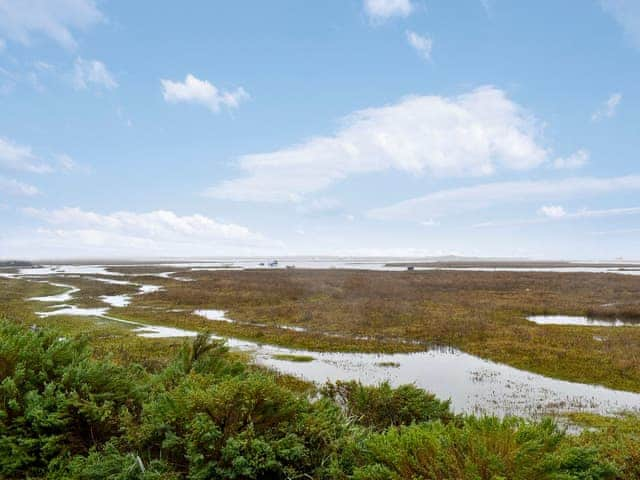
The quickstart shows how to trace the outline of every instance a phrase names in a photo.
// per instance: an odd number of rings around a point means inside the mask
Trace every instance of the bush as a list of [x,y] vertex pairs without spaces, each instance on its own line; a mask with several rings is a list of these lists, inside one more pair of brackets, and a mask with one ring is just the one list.
[[108,361],[92,360],[85,342],[80,340],[66,340],[49,331],[27,331],[8,323],[0,323],[0,475],[15,477],[18,473],[36,476],[44,474],[51,460],[86,453],[92,447],[101,445],[120,432],[122,415],[134,416],[139,415],[146,388],[145,376],[141,369],[120,367]]
[[478,419],[469,416],[461,427],[434,422],[390,429],[386,432],[372,435],[361,445],[360,464],[353,472],[353,479],[381,480],[420,479],[497,480],[501,479],[520,480],[590,480],[615,478],[615,469],[607,463],[599,460],[595,448],[565,447],[564,435],[550,420],[534,425],[514,418],[502,420],[490,417]]
[[322,390],[323,395],[335,401],[344,408],[346,415],[353,418],[360,424],[379,430],[392,426],[407,425],[418,422],[426,422],[437,420],[448,422],[454,418],[450,408],[450,402],[438,400],[434,395],[412,385],[404,385],[394,389],[386,382],[376,386],[365,386],[355,381],[330,383],[326,384]]
[[55,332],[25,329],[0,321],[0,478],[29,478],[117,480],[238,479],[328,479],[498,480],[502,479],[587,480],[638,478],[638,419],[631,417],[623,423],[610,420],[616,426],[570,439],[551,422],[532,423],[519,419],[454,417],[447,403],[411,385],[392,389],[387,383],[371,388],[354,382],[327,384],[315,401],[281,386],[274,375],[253,370],[232,359],[224,345],[202,336],[185,345],[175,360],[160,372],[150,373],[138,366],[121,367],[106,359],[95,359],[82,339],[61,339]]

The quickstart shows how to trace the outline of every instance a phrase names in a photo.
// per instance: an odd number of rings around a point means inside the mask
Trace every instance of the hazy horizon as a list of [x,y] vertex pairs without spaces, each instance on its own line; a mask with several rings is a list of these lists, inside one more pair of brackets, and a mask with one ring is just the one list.
[[0,262],[19,261],[47,264],[113,264],[119,262],[126,264],[134,264],[185,263],[222,263],[234,261],[263,261],[278,260],[285,263],[289,260],[327,261],[334,260],[360,262],[429,262],[492,263],[552,263],[601,264],[605,263],[618,264],[640,264],[640,259],[618,257],[614,258],[584,259],[558,258],[499,257],[479,257],[448,255],[442,256],[347,256],[302,254],[296,255],[218,256],[177,256],[173,257],[116,256],[109,257],[89,256],[67,257],[40,257],[22,258],[0,257]]

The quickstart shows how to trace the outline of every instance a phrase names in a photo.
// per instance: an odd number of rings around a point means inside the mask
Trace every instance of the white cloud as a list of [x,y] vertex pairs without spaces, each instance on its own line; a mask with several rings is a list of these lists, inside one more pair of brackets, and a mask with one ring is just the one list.
[[8,38],[26,45],[31,45],[33,35],[42,35],[50,38],[65,48],[71,49],[76,47],[76,41],[71,31],[78,30],[84,30],[97,23],[104,21],[104,17],[93,0],[0,0],[0,31]]
[[626,208],[600,209],[584,209],[573,213],[567,214],[567,217],[572,218],[594,218],[615,216],[628,215],[633,215],[640,214],[640,207],[628,207]]
[[238,159],[239,166],[245,173],[244,177],[226,181],[207,190],[206,194],[213,197],[245,201],[269,201],[274,202],[299,201],[307,194],[321,190],[352,174],[390,170],[438,176],[470,176],[488,175],[499,169],[525,170],[537,166],[547,160],[547,151],[539,144],[540,124],[501,90],[487,86],[456,97],[426,96],[411,96],[391,105],[357,111],[344,119],[342,128],[334,135],[313,138],[302,143],[271,152],[245,155]]
[[427,60],[431,60],[431,55],[432,47],[433,43],[430,37],[423,36],[407,29],[406,33],[407,43],[414,48],[423,59]]
[[77,58],[74,65],[73,84],[76,89],[86,89],[92,86],[109,90],[117,88],[118,84],[103,62],[96,60],[85,60],[81,58]]
[[371,20],[378,21],[382,21],[392,17],[407,17],[413,12],[414,6],[410,0],[364,0],[364,10]]
[[159,210],[143,213],[123,211],[107,214],[102,214],[77,208],[65,208],[54,210],[27,208],[22,211],[31,217],[42,221],[52,226],[38,229],[38,235],[62,246],[71,246],[75,238],[79,249],[90,247],[97,247],[111,252],[166,255],[220,255],[222,251],[248,251],[242,249],[256,249],[282,246],[277,242],[270,240],[246,227],[231,223],[222,223],[203,215],[180,216],[171,211]]
[[38,194],[39,192],[37,188],[31,185],[26,184],[13,179],[8,179],[0,176],[0,192],[8,195],[23,196],[33,196]]
[[232,109],[238,108],[239,104],[249,98],[248,94],[242,87],[230,92],[219,90],[216,86],[205,80],[201,80],[190,74],[188,74],[183,82],[161,79],[164,100],[170,103],[177,103],[182,102],[200,104],[205,106],[214,112],[218,112],[222,106]]
[[617,108],[620,103],[622,99],[622,93],[612,93],[609,97],[600,108],[593,113],[591,117],[591,121],[597,121],[603,118],[609,118],[613,117],[616,113]]
[[6,46],[6,43],[4,39],[0,38],[0,53],[1,53],[5,50]]
[[565,210],[562,206],[557,206],[552,205],[548,206],[543,206],[539,209],[539,213],[544,216],[551,218],[560,218],[566,216],[567,212]]
[[553,163],[553,167],[557,169],[577,169],[582,167],[586,165],[590,158],[590,154],[588,150],[581,149],[566,157],[559,157],[555,159]]
[[601,0],[600,2],[604,11],[612,16],[621,26],[634,45],[640,49],[640,3],[636,0]]
[[5,138],[0,137],[0,167],[13,170],[17,170],[35,173],[47,173],[53,171],[50,166],[40,162],[35,154],[33,154],[31,147],[19,145]]
[[496,222],[494,221],[484,222],[474,225],[475,228],[500,227],[508,227],[546,223],[553,221],[610,217],[614,216],[635,215],[640,214],[640,207],[615,208],[611,209],[582,209],[575,212],[568,212],[561,206],[543,206],[537,211],[543,218],[520,219]]
[[440,191],[385,207],[369,210],[368,215],[373,218],[389,220],[406,220],[417,221],[485,209],[495,205],[523,203],[539,200],[547,201],[556,199],[623,191],[640,191],[640,175],[627,176],[606,178],[578,177],[554,180],[498,182]]

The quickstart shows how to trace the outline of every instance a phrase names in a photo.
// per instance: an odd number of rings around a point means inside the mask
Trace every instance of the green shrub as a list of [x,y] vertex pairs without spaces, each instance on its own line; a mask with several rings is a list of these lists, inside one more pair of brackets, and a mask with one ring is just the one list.
[[590,480],[639,478],[640,441],[637,416],[608,421],[602,429],[569,438],[551,422],[532,423],[522,420],[453,416],[447,403],[411,385],[392,389],[387,383],[371,388],[352,381],[326,385],[314,401],[281,385],[273,374],[252,369],[232,358],[224,345],[202,336],[186,343],[176,358],[156,374],[137,366],[119,366],[106,359],[94,359],[83,339],[61,339],[54,331],[33,331],[0,321],[0,478],[29,478],[117,480],[294,479],[356,480],[360,479],[465,480]]
[[347,416],[355,418],[358,423],[378,430],[382,430],[390,426],[408,425],[417,422],[426,422],[436,420],[447,422],[454,418],[450,408],[450,402],[438,400],[434,395],[412,385],[403,385],[395,389],[386,382],[376,386],[366,386],[354,381],[344,382],[327,383],[322,390],[323,395],[335,401],[343,407]]
[[34,476],[43,474],[52,459],[86,453],[91,447],[102,444],[120,432],[122,415],[138,415],[146,387],[145,376],[141,369],[120,367],[108,361],[98,361],[91,359],[86,343],[80,340],[66,340],[49,331],[28,331],[3,321],[0,325],[0,474],[9,477],[27,473]]
[[383,480],[420,479],[496,480],[500,479],[521,480],[590,480],[615,478],[615,469],[609,464],[599,460],[595,448],[566,447],[565,436],[550,420],[535,424],[512,418],[502,420],[490,417],[480,418],[468,417],[462,426],[434,422],[389,429],[385,432],[372,435],[360,446],[360,464],[353,472],[353,479]]

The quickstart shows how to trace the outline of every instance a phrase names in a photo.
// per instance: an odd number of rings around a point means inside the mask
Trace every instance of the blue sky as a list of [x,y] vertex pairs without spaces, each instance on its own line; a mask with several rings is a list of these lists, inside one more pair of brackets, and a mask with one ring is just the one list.
[[508,2],[504,0],[429,1],[411,0],[129,2],[80,0],[0,0],[0,257],[125,257],[249,255],[458,255],[585,259],[640,258],[640,84],[640,3],[634,0]]

